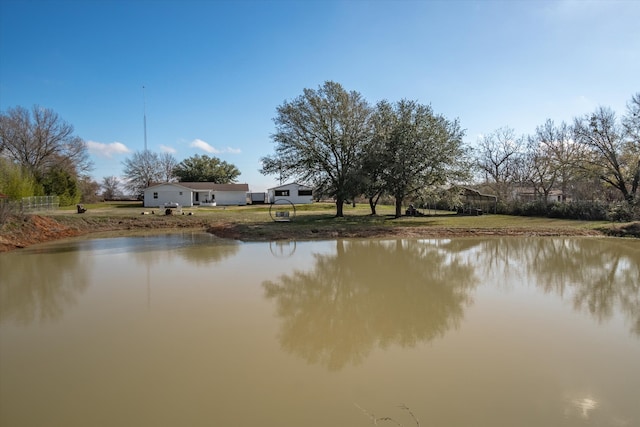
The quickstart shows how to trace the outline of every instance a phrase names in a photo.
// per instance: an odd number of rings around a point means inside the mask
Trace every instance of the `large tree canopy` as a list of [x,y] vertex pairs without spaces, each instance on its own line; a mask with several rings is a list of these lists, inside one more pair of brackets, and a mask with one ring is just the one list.
[[370,137],[369,117],[372,109],[357,91],[348,92],[338,83],[328,81],[316,90],[304,89],[303,94],[291,101],[285,102],[277,108],[277,115],[274,120],[277,129],[271,137],[276,144],[275,155],[262,158],[262,173],[266,175],[274,174],[283,179],[291,177],[320,186],[326,194],[334,197],[336,201],[336,216],[343,217],[343,203],[353,195],[358,184],[358,161],[365,143]]
[[236,166],[221,160],[215,157],[210,157],[206,155],[195,155],[180,162],[173,170],[175,176],[182,182],[213,182],[219,184],[225,184],[235,182],[240,173]]
[[457,120],[451,121],[440,115],[435,114],[430,106],[422,105],[414,101],[402,100],[393,105],[386,101],[378,102],[374,116],[375,130],[371,145],[379,156],[381,167],[377,170],[383,170],[384,187],[395,199],[396,217],[401,216],[402,203],[405,198],[429,186],[441,185],[453,180],[464,180],[469,169],[466,165],[466,154],[462,140],[464,133]]
[[74,127],[60,118],[53,110],[36,106],[29,110],[22,107],[9,108],[6,113],[0,114],[0,153],[25,168],[41,183],[45,176],[54,166],[62,166],[74,174],[80,174],[91,169],[87,148],[83,140],[74,134]]

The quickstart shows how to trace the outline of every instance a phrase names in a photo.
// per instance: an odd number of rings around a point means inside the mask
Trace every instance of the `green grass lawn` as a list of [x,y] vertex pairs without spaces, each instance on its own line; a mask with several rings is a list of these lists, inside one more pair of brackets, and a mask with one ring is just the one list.
[[[586,221],[487,214],[478,216],[463,216],[447,211],[422,211],[427,216],[394,218],[395,207],[390,205],[377,205],[377,215],[371,216],[368,204],[345,205],[342,218],[335,218],[336,206],[331,203],[315,203],[307,205],[296,205],[294,210],[291,206],[285,205],[277,206],[261,205],[202,207],[184,208],[182,212],[212,221],[247,224],[265,224],[273,222],[276,210],[289,210],[290,226],[340,227],[421,227],[428,226],[448,228],[480,228],[493,229],[516,228],[539,228],[543,229],[567,227],[593,229],[609,225],[607,221]],[[87,211],[84,215],[94,217],[140,216],[144,212],[154,211],[155,214],[164,216],[164,209],[144,208],[141,202],[104,202],[93,204],[84,204]],[[69,214],[77,215],[75,206],[62,208],[52,215]]]

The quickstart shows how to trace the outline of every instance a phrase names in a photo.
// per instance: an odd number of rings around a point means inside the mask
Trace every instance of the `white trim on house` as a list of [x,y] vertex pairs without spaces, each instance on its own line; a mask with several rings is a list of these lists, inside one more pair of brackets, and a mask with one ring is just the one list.
[[267,190],[267,197],[268,203],[275,203],[279,200],[286,200],[294,204],[309,204],[313,202],[312,187],[311,187],[294,182],[278,186]]
[[169,203],[177,203],[183,207],[199,206],[201,203],[210,206],[218,206],[247,205],[248,184],[218,184],[207,182],[180,182],[178,183],[164,183],[153,185],[144,190],[144,207],[157,207],[162,208]]

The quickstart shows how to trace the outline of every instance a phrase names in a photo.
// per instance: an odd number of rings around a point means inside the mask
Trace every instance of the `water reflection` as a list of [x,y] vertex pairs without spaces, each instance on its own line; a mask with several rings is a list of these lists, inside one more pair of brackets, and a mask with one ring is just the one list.
[[416,425],[408,414],[391,406],[402,402],[427,426],[524,426],[639,425],[640,343],[638,332],[626,333],[639,328],[640,241],[558,238],[519,238],[403,240],[354,240],[239,244],[204,234],[183,234],[74,241],[0,255],[0,425],[38,425],[85,426],[87,419],[99,419],[102,425],[299,425],[304,426],[371,425],[354,403],[379,416],[389,416],[406,425]]
[[75,304],[79,295],[86,291],[90,284],[95,257],[108,256],[130,256],[142,267],[146,267],[148,272],[150,267],[176,256],[197,266],[217,263],[236,254],[240,245],[234,241],[219,239],[207,233],[195,232],[184,232],[168,234],[83,240],[77,239],[37,246],[25,250],[2,254],[0,261],[0,322],[14,321],[20,324],[28,324],[37,320],[43,322],[61,319],[66,308]]
[[194,232],[144,237],[136,249],[131,251],[133,256],[138,262],[147,266],[165,262],[172,258],[177,257],[195,266],[203,266],[211,264],[215,264],[235,255],[240,250],[240,245],[237,241],[220,239],[208,233]]
[[64,250],[60,252],[42,257],[37,257],[38,262],[34,263],[34,258],[23,253],[14,252],[0,256],[0,322],[13,321],[19,324],[28,324],[34,321],[44,322],[57,320],[62,316],[66,307],[75,304],[77,295],[85,291],[88,286],[91,267],[91,262],[78,251]]
[[469,293],[477,281],[472,266],[443,247],[413,240],[379,241],[374,240],[356,241],[338,240],[334,255],[315,255],[315,264],[282,276],[276,281],[263,282],[266,298],[275,300],[282,325],[279,340],[284,349],[305,359],[310,363],[317,363],[336,371],[348,364],[359,364],[375,346],[385,348],[392,344],[408,347],[443,336],[449,329],[457,327],[464,314],[464,308],[472,302]]
[[520,265],[526,274],[534,278],[537,286],[547,293],[555,293],[562,297],[571,298],[572,304],[576,310],[588,312],[600,323],[611,319],[617,311],[621,311],[630,325],[630,332],[640,337],[640,251],[636,241],[605,239],[541,238],[517,239],[503,238],[482,241],[483,261],[477,265],[481,275],[488,275],[488,270],[501,271],[505,274]]

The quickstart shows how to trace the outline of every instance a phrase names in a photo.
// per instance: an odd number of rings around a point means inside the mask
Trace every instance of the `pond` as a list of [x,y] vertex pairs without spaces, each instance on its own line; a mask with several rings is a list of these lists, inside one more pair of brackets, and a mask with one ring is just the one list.
[[389,425],[416,426],[640,426],[640,240],[593,238],[551,238],[361,239],[303,242],[241,243],[198,232],[67,240],[0,255],[0,426],[347,426]]

